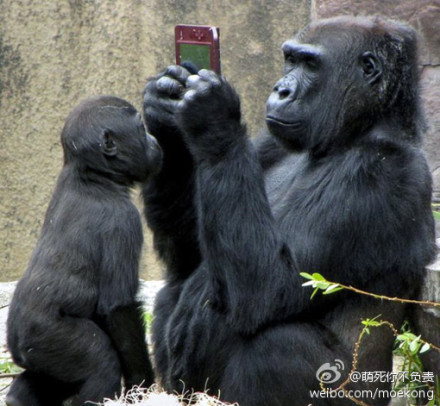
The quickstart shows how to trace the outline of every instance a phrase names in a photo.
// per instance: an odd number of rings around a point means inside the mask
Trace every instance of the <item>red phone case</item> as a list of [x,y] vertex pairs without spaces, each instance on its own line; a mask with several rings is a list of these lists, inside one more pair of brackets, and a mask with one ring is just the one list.
[[210,48],[210,69],[218,73],[221,73],[220,59],[219,36],[220,33],[219,28],[210,26],[182,25],[177,25],[175,28],[175,38],[176,62],[179,66],[181,64],[180,45],[182,44],[201,45],[208,45]]

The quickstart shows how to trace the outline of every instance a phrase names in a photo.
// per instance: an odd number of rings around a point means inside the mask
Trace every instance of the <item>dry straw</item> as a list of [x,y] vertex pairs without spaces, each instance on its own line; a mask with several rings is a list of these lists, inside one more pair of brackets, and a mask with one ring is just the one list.
[[196,406],[240,406],[236,403],[232,404],[220,402],[217,398],[209,396],[205,393],[194,393],[179,395],[174,395],[161,391],[157,385],[154,385],[148,389],[140,388],[135,388],[129,391],[126,395],[114,400],[105,400],[103,406],[122,406],[126,405],[135,406],[186,406],[189,404]]

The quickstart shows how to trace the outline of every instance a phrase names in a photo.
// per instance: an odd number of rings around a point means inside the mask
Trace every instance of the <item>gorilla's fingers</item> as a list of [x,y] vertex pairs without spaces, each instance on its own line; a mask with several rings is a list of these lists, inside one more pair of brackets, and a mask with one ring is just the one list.
[[201,77],[198,75],[192,75],[188,77],[186,84],[187,88],[191,89],[195,89],[199,88],[202,83],[203,82]]
[[191,74],[188,70],[181,66],[175,65],[170,65],[166,70],[164,75],[169,76],[180,82],[180,83],[184,85],[185,84],[187,79],[190,75]]
[[168,76],[164,76],[157,80],[156,85],[157,91],[160,93],[169,95],[173,97],[175,97],[179,96],[182,92],[184,88],[182,84],[178,81]]
[[199,76],[206,81],[208,81],[214,85],[219,85],[221,82],[220,78],[216,72],[204,69],[203,69],[198,72],[198,74]]
[[185,103],[190,101],[195,98],[195,96],[197,93],[197,91],[193,89],[189,89],[185,94],[183,98],[184,99],[179,102],[179,107],[181,108]]

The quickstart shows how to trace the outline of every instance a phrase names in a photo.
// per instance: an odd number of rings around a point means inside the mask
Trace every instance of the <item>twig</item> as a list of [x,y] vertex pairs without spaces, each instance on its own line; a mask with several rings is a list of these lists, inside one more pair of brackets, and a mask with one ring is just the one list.
[[[318,275],[324,279],[320,280],[317,280],[312,277],[316,274],[310,276],[305,278],[310,280],[312,282],[328,284],[328,286],[332,286],[332,285],[363,295],[372,297],[377,299],[397,302],[402,303],[406,303],[422,305],[437,307],[440,307],[440,302],[428,301],[423,300],[405,299],[397,297],[391,297],[362,290],[354,287],[350,285],[345,285],[341,283],[328,280],[324,278],[320,275]],[[312,286],[316,289],[324,290],[324,294],[332,293],[334,292],[325,292],[326,288]],[[306,284],[302,285],[306,287]]]
[[0,374],[0,379],[13,378],[14,378],[21,374],[19,373],[10,373],[6,374]]
[[336,284],[345,289],[364,295],[371,296],[378,299],[398,302],[403,303],[407,303],[440,307],[440,303],[439,302],[409,299],[404,299],[396,297],[391,297],[383,295],[371,293],[351,286],[345,285],[338,283],[327,281],[327,282]]

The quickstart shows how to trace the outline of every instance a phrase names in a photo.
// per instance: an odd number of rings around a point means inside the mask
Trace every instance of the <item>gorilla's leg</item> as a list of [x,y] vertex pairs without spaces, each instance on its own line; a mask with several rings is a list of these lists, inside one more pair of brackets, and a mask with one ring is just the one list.
[[72,400],[72,406],[82,405],[87,401],[98,402],[105,398],[112,398],[121,391],[121,369],[117,354],[111,343],[110,339],[92,320],[67,317],[63,317],[57,321],[50,323],[46,333],[40,337],[33,337],[22,346],[23,366],[28,370],[19,377],[10,390],[7,400],[9,406],[55,406],[60,405],[62,401],[73,394],[77,393]]
[[43,374],[34,373],[30,371],[25,371],[15,379],[7,396],[5,401],[7,406],[59,406],[62,404],[63,400],[73,395],[75,386],[61,382]]

